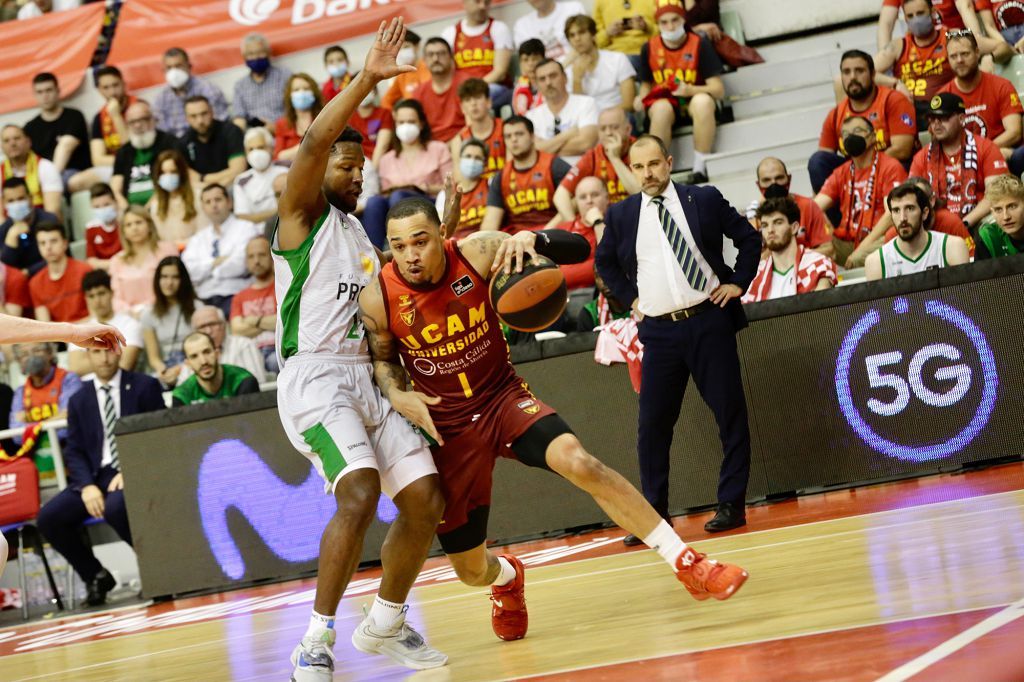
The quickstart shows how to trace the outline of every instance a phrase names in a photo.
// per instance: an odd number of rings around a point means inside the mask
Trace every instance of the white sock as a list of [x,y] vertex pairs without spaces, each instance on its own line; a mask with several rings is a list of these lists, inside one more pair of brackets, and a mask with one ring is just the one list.
[[644,543],[659,554],[674,570],[676,561],[681,553],[685,551],[687,546],[677,534],[668,522],[662,520],[650,534],[642,539]]
[[698,173],[702,173],[706,174],[706,154],[694,150],[693,172]]
[[334,616],[323,615],[314,611],[311,615],[310,622],[306,632],[303,638],[309,638],[318,639],[328,630],[334,629]]
[[508,560],[503,557],[498,557],[498,561],[500,569],[497,579],[491,584],[494,586],[501,587],[510,583],[516,578],[516,569]]
[[372,619],[375,626],[382,630],[391,630],[395,628],[404,611],[404,604],[393,603],[382,599],[378,594],[375,599],[371,607],[369,614]]

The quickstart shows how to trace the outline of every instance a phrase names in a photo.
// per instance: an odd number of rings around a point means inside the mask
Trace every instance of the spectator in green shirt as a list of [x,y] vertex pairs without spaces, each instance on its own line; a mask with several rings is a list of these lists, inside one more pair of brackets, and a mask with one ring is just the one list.
[[981,260],[1024,253],[1024,183],[1012,174],[996,178],[986,190],[986,197],[990,203],[996,223],[986,222],[979,227],[976,245],[975,260]]
[[212,338],[203,332],[194,332],[185,338],[183,345],[186,363],[194,373],[172,392],[172,402],[174,406],[194,404],[251,393],[257,393],[260,387],[254,376],[245,369],[233,365],[221,364],[219,351],[215,348]]

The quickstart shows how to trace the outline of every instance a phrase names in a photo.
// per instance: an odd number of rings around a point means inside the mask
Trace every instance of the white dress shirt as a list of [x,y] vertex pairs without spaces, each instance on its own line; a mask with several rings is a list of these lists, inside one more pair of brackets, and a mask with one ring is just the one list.
[[[100,380],[93,375],[93,380],[100,417],[101,428],[105,431],[105,393],[102,389],[104,385],[110,386],[110,395],[114,402],[115,415],[119,417],[121,413],[120,398],[120,382],[123,372],[119,369],[115,375],[105,384],[101,384]],[[103,445],[103,449],[101,461],[101,467],[110,466],[112,463],[109,441],[104,434]]]
[[685,278],[680,264],[668,241],[661,224],[657,206],[652,203],[652,196],[643,193],[637,234],[636,249],[638,268],[637,281],[639,296],[639,310],[646,316],[658,316],[700,304],[709,298],[710,292],[719,286],[719,280],[698,250],[674,185],[670,182],[663,193],[665,206],[681,231],[688,246],[707,280],[705,291],[701,292],[694,289]]
[[[259,227],[232,214],[220,225],[219,230],[212,226],[202,229],[190,238],[182,255],[182,259],[191,277],[198,297],[205,300],[215,296],[232,296],[252,284],[246,265],[246,246],[251,239],[261,233]],[[216,241],[218,255],[227,257],[214,268],[214,245]]]

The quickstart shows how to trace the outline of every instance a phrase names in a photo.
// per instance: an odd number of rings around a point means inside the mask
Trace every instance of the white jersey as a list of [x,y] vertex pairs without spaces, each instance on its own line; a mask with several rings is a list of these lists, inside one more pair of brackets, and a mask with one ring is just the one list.
[[276,231],[272,245],[276,281],[275,285],[278,308],[276,343],[280,366],[284,366],[288,358],[297,355],[321,354],[351,356],[368,356],[368,348],[359,314],[358,295],[379,273],[380,265],[374,248],[359,220],[329,205],[302,244],[291,251],[281,251]]
[[933,231],[927,231],[928,241],[922,253],[915,259],[910,259],[901,252],[899,246],[900,239],[896,238],[882,246],[880,254],[881,271],[883,279],[922,272],[932,267],[944,267],[948,265],[945,254],[948,235]]

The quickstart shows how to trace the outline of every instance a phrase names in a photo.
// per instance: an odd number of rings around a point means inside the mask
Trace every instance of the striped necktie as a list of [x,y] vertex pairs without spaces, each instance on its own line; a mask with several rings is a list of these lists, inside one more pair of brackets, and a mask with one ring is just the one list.
[[672,217],[664,203],[664,196],[655,196],[651,201],[657,208],[660,222],[666,237],[682,269],[685,279],[695,291],[703,292],[707,284],[707,279],[700,267],[697,259],[688,245],[682,231]]
[[113,397],[111,394],[111,386],[107,385],[100,388],[103,393],[103,417],[105,437],[109,446],[111,461],[111,465],[115,470],[119,470],[119,462],[117,445],[114,433],[115,425],[118,417],[116,411]]

